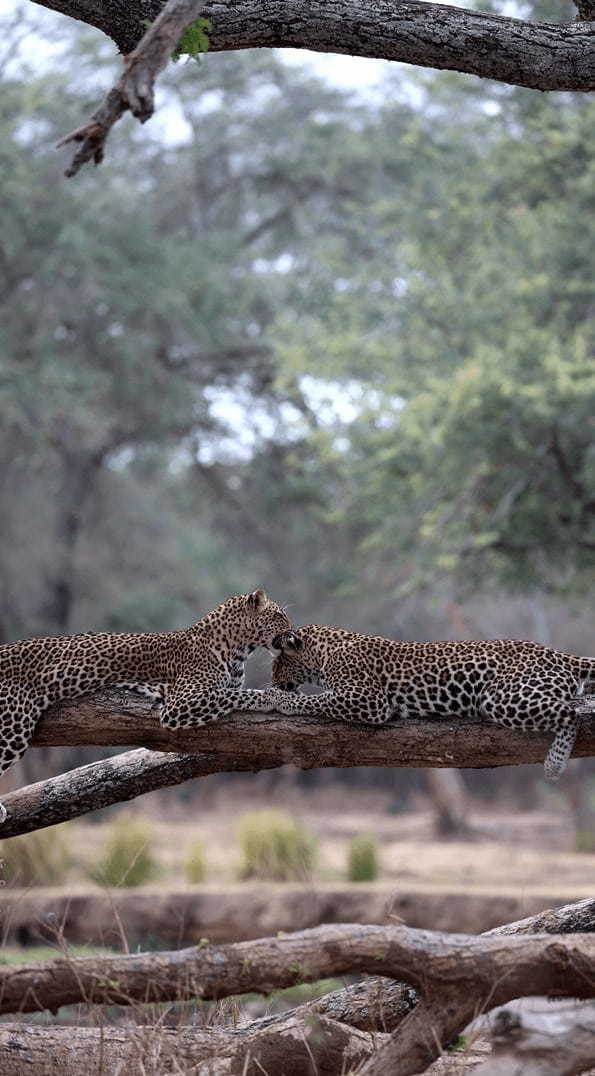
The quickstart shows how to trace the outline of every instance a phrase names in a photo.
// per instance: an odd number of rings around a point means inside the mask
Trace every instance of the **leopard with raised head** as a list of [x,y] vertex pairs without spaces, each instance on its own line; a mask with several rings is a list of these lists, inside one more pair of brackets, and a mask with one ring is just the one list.
[[[71,700],[109,686],[128,688],[147,696],[159,704],[159,723],[170,729],[200,726],[217,720],[236,710],[268,712],[275,710],[281,694],[273,689],[243,690],[244,666],[248,655],[260,645],[270,649],[275,638],[292,627],[284,610],[259,589],[250,594],[231,597],[187,629],[165,632],[129,633],[91,632],[70,636],[36,638],[0,645],[0,775],[24,754],[32,739],[36,725],[44,711],[63,700]],[[0,824],[6,817],[6,810],[0,803]]]
[[[555,733],[544,763],[545,777],[556,780],[563,772],[572,751],[580,722],[569,700],[581,695],[588,684],[595,691],[595,658],[574,656],[531,641],[505,640],[417,642],[401,642],[333,627],[307,625],[276,640],[274,646],[282,651],[273,663],[272,686],[287,692],[278,709],[285,715],[318,714],[349,721],[353,720],[380,724],[394,718],[462,715],[484,718],[512,729]],[[312,683],[324,688],[321,694],[307,696],[294,693],[303,683]]]

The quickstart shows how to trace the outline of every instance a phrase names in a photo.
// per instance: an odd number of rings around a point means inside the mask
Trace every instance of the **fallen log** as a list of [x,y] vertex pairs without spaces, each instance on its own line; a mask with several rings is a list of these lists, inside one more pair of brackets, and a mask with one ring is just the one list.
[[[225,1076],[240,1072],[247,1076],[262,1076],[262,1070],[290,1072],[291,1076],[311,1076],[312,1071],[330,1075],[343,1070],[345,1059],[364,1061],[387,1041],[386,1033],[398,1029],[418,997],[410,986],[382,978],[370,978],[348,988],[334,992],[280,1016],[264,1017],[237,1031],[215,1027],[207,1029],[179,1027],[175,1030],[163,1026],[163,1013],[156,1027],[40,1028],[21,1025],[0,1025],[0,1070],[4,1076],[22,1076],[24,1069],[33,1076],[50,1076],[59,1065],[64,1076],[73,1076],[101,1059],[103,1076],[119,1076],[126,1071],[142,1071],[148,1076],[177,1073],[184,1064],[192,1065],[196,1076]],[[574,931],[595,926],[595,899],[590,899],[498,928],[501,933],[517,930],[527,934],[532,923],[541,930]],[[460,1071],[457,1058],[455,1068]]]
[[317,1016],[308,1012],[276,1017],[265,1026],[231,1031],[218,1028],[143,1026],[88,1028],[12,1025],[0,1025],[0,1068],[3,1076],[56,1076],[80,1076],[82,1072],[98,1071],[103,1076],[176,1076],[191,1072],[193,1076],[276,1076],[335,1076],[358,1065],[372,1053],[377,1043],[385,1038],[349,1028],[324,1016]]
[[[160,727],[156,710],[144,699],[119,691],[62,704],[39,721],[33,746],[122,745],[144,744],[143,748],[85,766],[14,792],[2,798],[8,814],[0,836],[9,837],[51,825],[159,788],[216,772],[256,772],[289,764],[305,769],[330,766],[461,767],[476,768],[544,761],[552,736],[522,733],[485,722],[464,720],[398,721],[380,727],[340,722],[319,718],[239,713],[203,728],[171,730]],[[573,753],[576,758],[595,754],[595,696],[589,696],[575,701],[576,712],[585,719]]]
[[578,902],[556,908],[550,908],[538,914],[519,921],[505,924],[484,932],[484,936],[491,936],[495,935],[548,933],[552,934],[563,933],[595,933],[595,898],[589,897]]
[[506,1008],[496,1013],[492,1026],[493,1055],[476,1069],[477,1076],[509,1076],[516,1072],[526,1076],[574,1076],[591,1068],[595,1063],[595,1004],[584,1003],[563,1009],[552,1007],[536,1012]]
[[[487,981],[482,987],[470,979],[466,985],[454,979],[440,983],[428,980],[420,1001],[411,1013],[359,1070],[361,1076],[380,1076],[388,1072],[398,1072],[400,1076],[414,1076],[425,1071],[442,1052],[476,1017],[499,1005],[494,1000],[502,988],[508,992],[507,984],[499,981],[499,971],[493,966],[493,990],[489,993]],[[535,1076],[546,1076],[550,1073],[583,1072],[595,1062],[595,1050],[584,1064],[584,1049],[580,1054],[580,1063],[583,1067],[565,1069],[534,1069]],[[543,959],[566,960],[557,948],[561,935],[550,935],[550,945],[544,944]],[[508,1000],[529,996],[553,996],[550,990],[540,988],[537,984],[532,991],[522,990],[508,994]],[[507,1076],[515,1072],[526,1074],[524,1062],[520,1067],[516,1058],[514,1066],[494,1071],[493,1076]],[[595,979],[583,992],[576,993],[571,989],[567,997],[592,999],[595,995]],[[518,934],[508,936],[505,928],[482,936],[487,939],[497,937],[519,940]],[[569,980],[573,978],[577,968],[573,957],[569,952],[567,969]],[[584,906],[578,911],[577,922],[581,921],[583,914],[591,915],[586,902],[581,902]],[[591,945],[595,944],[595,938],[586,934],[575,934],[574,938],[591,939]],[[520,923],[523,932],[527,924]],[[542,934],[533,937],[545,939]],[[556,991],[555,996],[563,996]]]
[[63,1005],[81,1003],[125,1005],[190,999],[213,1000],[250,992],[267,993],[301,983],[346,974],[371,974],[406,981],[429,1000],[455,993],[461,1014],[453,1035],[472,1020],[477,1006],[491,1008],[528,993],[583,998],[591,997],[595,988],[595,936],[585,934],[565,935],[474,936],[441,934],[402,927],[346,924],[324,926],[284,936],[266,938],[224,946],[205,945],[176,951],[57,959],[0,968],[0,1013],[55,1011]]
[[[492,1004],[482,1006],[482,998],[464,997],[456,987],[437,990],[432,987],[424,993],[420,1002],[405,1022],[401,1022],[390,1037],[362,1068],[362,1076],[380,1076],[382,1072],[398,1071],[400,1076],[411,1076],[426,1069],[441,1053],[443,1047],[456,1038],[481,1011],[493,1008]],[[539,932],[554,935],[568,933],[586,937],[595,931],[595,898],[588,898],[582,901],[556,909],[549,909],[535,916],[513,923],[505,924],[483,934],[484,938],[529,935]],[[595,984],[591,984],[591,993],[579,996],[595,997]],[[521,1070],[508,1068],[506,1075]]]

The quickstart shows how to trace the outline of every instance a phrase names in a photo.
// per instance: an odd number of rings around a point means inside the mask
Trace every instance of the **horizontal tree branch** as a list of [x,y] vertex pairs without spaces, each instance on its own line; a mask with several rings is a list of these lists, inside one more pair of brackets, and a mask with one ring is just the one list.
[[[204,14],[212,22],[211,51],[269,47],[290,47],[399,61],[426,67],[455,70],[512,84],[546,90],[569,90],[590,91],[595,88],[595,28],[590,21],[575,21],[565,25],[536,23],[480,11],[412,0],[396,3],[391,0],[311,0],[306,4],[299,0],[213,0],[205,5]],[[43,0],[43,5],[98,27],[114,40],[122,53],[132,52],[145,30],[143,19],[154,19],[163,7],[161,0],[110,0],[98,5],[95,0]]]
[[[543,762],[552,736],[518,732],[485,722],[442,720],[400,720],[381,727],[306,717],[288,717],[275,714],[237,714],[201,728],[169,730],[160,726],[157,713],[145,699],[118,690],[62,704],[40,720],[33,743],[37,746],[118,745],[143,744],[151,750],[140,749],[85,766],[11,793],[3,799],[8,815],[0,836],[8,837],[52,825],[159,788],[217,772],[256,772],[289,764],[302,768],[366,766],[425,767],[480,767]],[[595,696],[588,696],[574,702],[577,712],[585,719],[574,750],[575,758],[595,755],[595,697]]]

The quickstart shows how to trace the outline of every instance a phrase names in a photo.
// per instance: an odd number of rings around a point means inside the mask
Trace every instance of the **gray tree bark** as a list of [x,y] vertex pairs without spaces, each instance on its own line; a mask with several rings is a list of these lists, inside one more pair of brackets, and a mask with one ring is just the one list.
[[496,1014],[492,1030],[494,1049],[493,1055],[475,1070],[476,1076],[509,1076],[516,1072],[526,1076],[575,1076],[591,1068],[595,1063],[595,1004],[578,1004],[561,1012],[550,1007],[550,1011],[534,1012],[516,1011],[512,1008],[505,1009]]
[[[595,86],[595,26],[589,21],[577,21],[565,25],[536,23],[489,13],[430,3],[383,0],[311,0],[307,5],[300,0],[210,0],[203,12],[212,22],[211,51],[264,47],[292,47],[401,61],[415,65],[460,71],[513,84],[545,90],[592,90]],[[113,39],[123,54],[135,49],[149,21],[155,19],[163,7],[161,0],[108,0],[98,5],[95,0],[43,0],[45,6],[97,27]],[[581,0],[585,9],[585,19],[589,19],[590,0]]]

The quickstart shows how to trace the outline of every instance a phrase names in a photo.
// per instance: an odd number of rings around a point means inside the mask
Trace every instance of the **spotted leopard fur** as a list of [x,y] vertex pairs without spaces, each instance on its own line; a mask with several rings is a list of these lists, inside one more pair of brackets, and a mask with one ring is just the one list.
[[[156,633],[88,633],[64,637],[37,638],[0,645],[0,775],[27,751],[42,712],[62,700],[79,697],[113,684],[132,689],[158,702],[161,725],[173,729],[204,725],[237,710],[270,712],[276,708],[281,693],[271,690],[243,690],[244,666],[248,654],[258,646],[271,647],[274,638],[292,627],[286,613],[260,589],[251,594],[231,597],[188,629]],[[0,824],[7,815],[0,803]]]
[[273,686],[293,693],[304,683],[313,683],[325,689],[318,695],[287,694],[278,709],[285,714],[323,714],[341,719],[383,723],[393,717],[455,716],[463,714],[486,718],[504,726],[525,731],[554,732],[554,738],[544,763],[545,777],[556,780],[564,770],[575,743],[579,721],[568,700],[582,694],[587,683],[595,690],[595,658],[574,656],[530,641],[505,640],[477,641],[402,642],[360,634],[340,628],[308,625],[275,641],[281,652],[273,664]]

